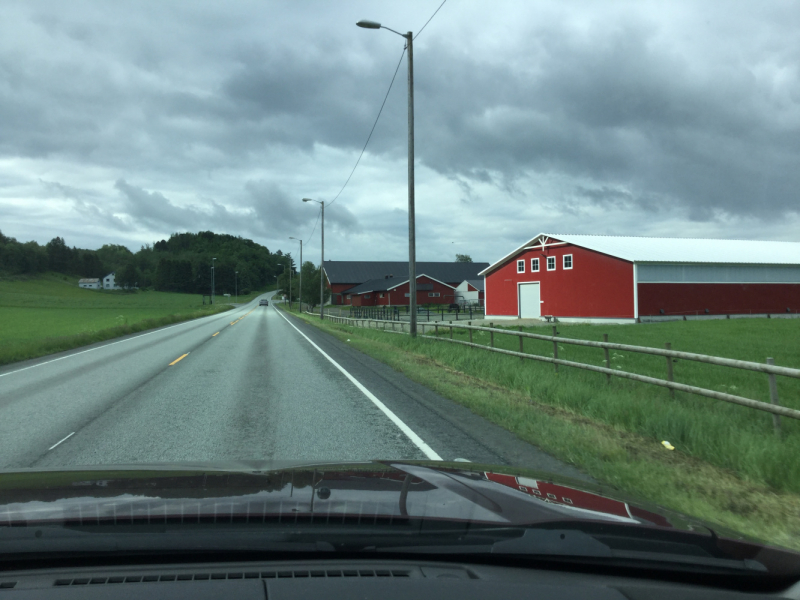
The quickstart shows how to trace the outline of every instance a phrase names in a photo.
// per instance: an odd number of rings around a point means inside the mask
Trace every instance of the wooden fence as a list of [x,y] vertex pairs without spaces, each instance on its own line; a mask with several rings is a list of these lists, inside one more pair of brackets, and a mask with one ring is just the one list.
[[[800,419],[800,411],[779,405],[776,376],[800,378],[800,369],[775,366],[772,358],[768,358],[765,364],[672,350],[669,343],[664,349],[607,342],[607,334],[602,342],[564,338],[556,335],[556,326],[552,330],[552,335],[547,335],[501,329],[489,327],[467,325],[450,322],[433,323],[418,323],[418,331],[427,339],[442,341],[535,361],[552,363],[557,373],[559,366],[567,366],[605,374],[609,383],[614,376],[668,388],[673,395],[675,390],[729,402],[771,413],[773,417],[773,426],[776,434],[780,433],[780,416]],[[744,397],[674,382],[673,359],[688,360],[767,374],[771,404]],[[617,350],[665,357],[667,379],[662,379],[641,375],[611,368],[609,350]],[[605,367],[597,366],[558,358],[558,343],[597,348],[604,351]],[[354,326],[373,328],[405,334],[406,323],[368,319],[353,319],[345,317],[325,315],[332,322]],[[553,342],[553,357],[548,357],[524,352],[522,341],[527,338]],[[495,335],[516,336],[519,340],[519,351],[496,348],[494,344]],[[473,331],[490,333],[490,345],[473,343]],[[453,339],[454,328],[469,331],[469,341]],[[439,328],[449,331],[449,337],[439,335]]]

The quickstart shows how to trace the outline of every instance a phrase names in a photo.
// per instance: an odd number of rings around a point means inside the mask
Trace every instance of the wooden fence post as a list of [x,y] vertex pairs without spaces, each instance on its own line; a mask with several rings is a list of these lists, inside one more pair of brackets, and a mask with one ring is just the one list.
[[[605,365],[607,369],[610,369],[610,355],[609,350],[606,346],[604,349]],[[603,334],[603,340],[606,344],[608,341],[608,334]],[[611,375],[606,373],[607,380],[607,384],[610,384],[611,380]]]
[[[770,395],[770,400],[772,404],[779,405],[779,401],[776,378],[773,373],[768,374]],[[773,421],[773,426],[775,434],[779,436],[781,432],[780,416],[774,414],[772,415]],[[770,357],[765,361],[770,365],[774,365],[774,359]]]
[[[673,366],[672,358],[668,356],[664,358],[666,358],[667,364],[667,378],[669,382],[674,382]],[[671,398],[675,399],[675,392],[673,388],[669,390]],[[665,350],[671,350],[671,343],[667,342],[665,345]]]
[[435,329],[434,333],[435,337],[438,337],[438,323],[437,321],[435,325]]
[[450,328],[450,338],[452,341],[453,337],[453,332],[454,328],[451,323]]
[[[490,332],[490,347],[494,347],[494,331]],[[493,328],[493,323],[490,322],[489,325],[490,328]]]
[[[554,339],[553,342],[553,349],[554,359],[558,359],[558,343],[555,338],[557,333],[557,327],[553,325],[552,331]],[[554,363],[555,372],[557,373],[559,372],[558,368],[558,364]]]
[[[519,335],[519,352],[522,353],[524,352],[523,342],[523,338],[524,339],[522,335]],[[518,330],[521,334],[522,330],[522,326],[518,326]],[[524,358],[520,357],[521,362],[524,362]]]
[[[469,329],[469,342],[472,343],[473,341],[473,333],[472,329]],[[471,327],[471,321],[468,321],[468,326]]]

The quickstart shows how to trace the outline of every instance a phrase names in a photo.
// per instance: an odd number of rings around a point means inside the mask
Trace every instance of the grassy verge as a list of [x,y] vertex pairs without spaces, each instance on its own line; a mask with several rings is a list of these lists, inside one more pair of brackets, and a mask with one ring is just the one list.
[[156,292],[127,293],[80,289],[72,280],[64,281],[61,277],[46,276],[34,278],[0,281],[0,321],[4,324],[0,330],[0,365],[41,356],[82,346],[132,333],[229,310],[231,306],[220,304],[214,306],[202,305],[202,296]]
[[[755,425],[749,436],[736,429],[738,421],[725,421],[728,407],[688,398],[669,399],[669,395],[651,387],[617,380],[607,387],[603,376],[563,368],[557,377],[549,365],[540,365],[429,340],[349,327],[308,319],[312,323],[412,378],[567,462],[576,465],[595,478],[641,498],[780,545],[800,549],[800,495],[796,489],[798,482],[779,479],[792,474],[797,455],[795,433],[789,432],[788,439],[776,440],[768,426]],[[680,443],[680,431],[693,432],[692,421],[698,419],[697,410],[710,412],[702,415],[702,423],[713,422],[715,413],[721,422],[717,430],[733,427],[728,436],[742,444],[757,443],[755,453],[739,452],[739,463],[730,467],[716,463],[688,443]],[[645,420],[653,432],[641,431],[637,419],[620,418],[637,405],[658,409]],[[679,449],[667,452],[659,442],[669,438]],[[767,450],[777,452],[788,465],[780,466]],[[756,421],[750,411],[749,421]]]

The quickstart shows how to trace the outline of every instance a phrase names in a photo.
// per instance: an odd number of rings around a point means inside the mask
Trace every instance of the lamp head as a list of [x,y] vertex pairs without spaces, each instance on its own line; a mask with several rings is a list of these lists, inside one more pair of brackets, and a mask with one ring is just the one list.
[[356,25],[363,28],[372,29],[381,29],[381,24],[373,21],[367,20],[361,20],[356,23]]

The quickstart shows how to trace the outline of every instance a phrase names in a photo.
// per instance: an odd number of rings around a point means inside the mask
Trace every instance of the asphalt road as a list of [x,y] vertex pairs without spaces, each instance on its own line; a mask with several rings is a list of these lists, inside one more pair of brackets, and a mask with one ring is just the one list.
[[437,459],[519,465],[581,478],[585,476],[503,430],[306,323],[270,306],[261,307],[256,300],[233,311],[0,368],[0,469],[194,461],[303,460],[324,462],[381,459]]

